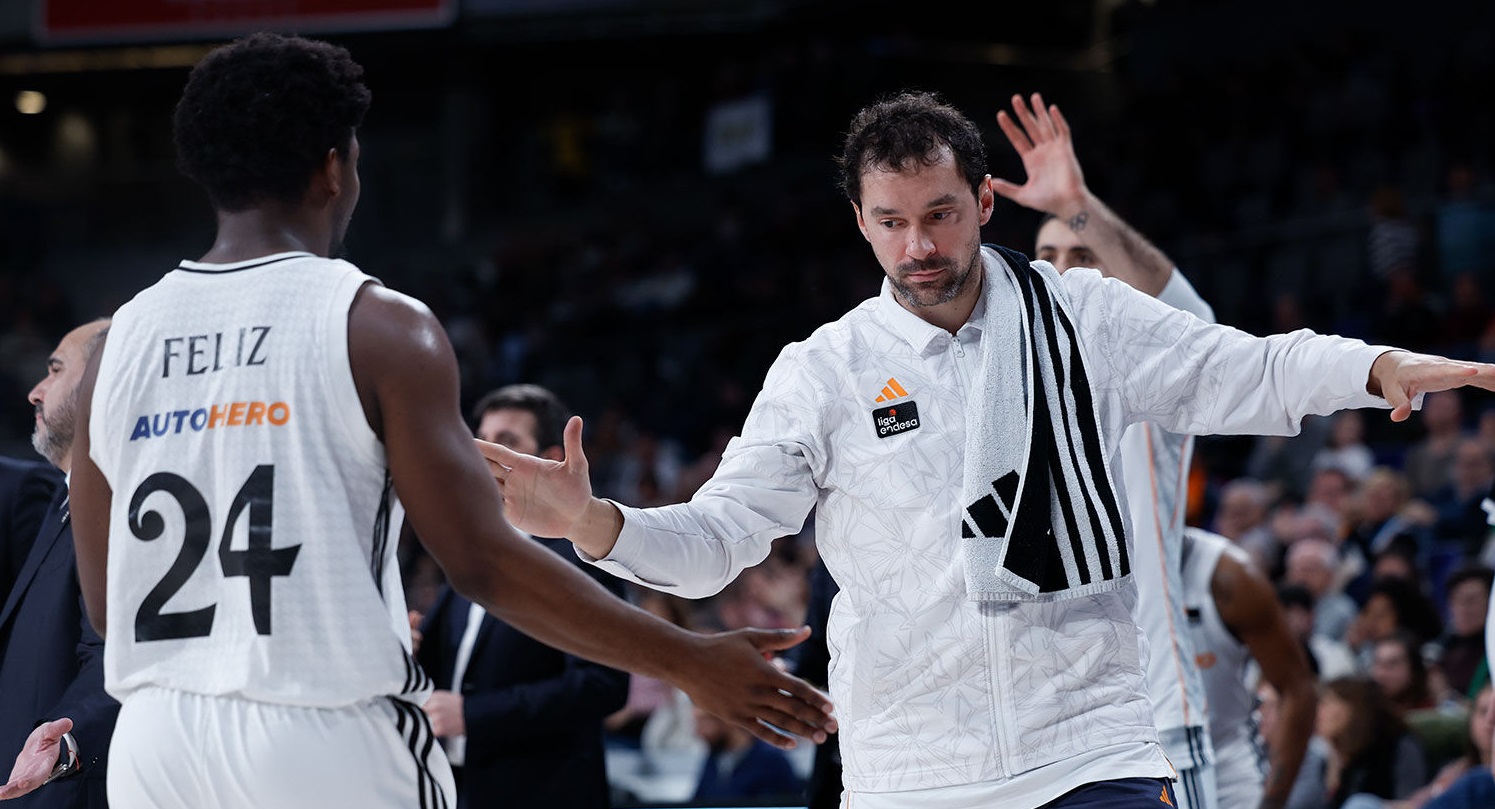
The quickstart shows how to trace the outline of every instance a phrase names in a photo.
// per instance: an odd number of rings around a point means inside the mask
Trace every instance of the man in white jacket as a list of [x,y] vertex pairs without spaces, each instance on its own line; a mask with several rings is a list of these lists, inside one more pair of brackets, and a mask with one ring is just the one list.
[[[1097,272],[1079,269],[1058,276],[1046,261],[1023,266],[1013,253],[981,244],[980,228],[991,216],[995,195],[979,130],[963,115],[928,94],[907,93],[870,106],[853,119],[841,160],[844,184],[858,225],[887,276],[881,293],[782,352],[716,473],[688,503],[639,511],[592,497],[578,419],[567,424],[565,463],[546,461],[490,444],[482,447],[504,491],[508,517],[531,534],[569,537],[584,556],[619,576],[691,598],[710,595],[768,555],[773,539],[797,532],[813,506],[819,551],[840,587],[828,624],[831,692],[839,708],[846,797],[854,807],[1113,807],[1173,805],[1172,770],[1160,749],[1146,688],[1127,542],[1115,541],[1122,521],[1108,472],[1125,426],[1145,420],[1177,433],[1291,433],[1305,414],[1390,404],[1394,420],[1406,419],[1418,393],[1469,384],[1495,389],[1495,366],[1454,361],[1302,332],[1262,339],[1202,321]],[[967,432],[1037,424],[1039,410],[1048,422],[1022,446],[967,445]],[[1022,466],[999,478],[966,479],[969,456],[1013,454]],[[971,584],[989,578],[1009,588],[989,597]],[[1018,383],[994,387],[988,381],[1006,374]],[[1028,464],[1043,454],[1048,470]]]

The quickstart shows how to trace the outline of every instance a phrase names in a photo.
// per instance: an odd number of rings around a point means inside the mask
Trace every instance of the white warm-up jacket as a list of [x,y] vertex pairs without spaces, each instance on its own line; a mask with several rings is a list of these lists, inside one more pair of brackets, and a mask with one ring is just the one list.
[[[619,576],[685,597],[706,597],[767,556],[774,539],[798,532],[813,507],[818,550],[841,588],[829,618],[830,692],[837,708],[846,787],[854,793],[897,793],[981,785],[1004,806],[1039,805],[1085,783],[1123,777],[1169,777],[1145,687],[1141,638],[1132,613],[1137,590],[1131,580],[1114,592],[1048,602],[985,604],[970,600],[964,587],[960,497],[966,413],[977,372],[983,323],[1010,313],[978,311],[954,336],[900,307],[886,281],[881,294],[783,350],[769,372],[740,435],[730,443],[716,473],[687,504],[643,510],[623,508],[624,526],[611,554],[596,563]],[[1123,428],[1147,420],[1179,434],[1292,434],[1304,415],[1386,404],[1365,391],[1370,365],[1385,348],[1305,331],[1263,338],[1203,321],[1091,270],[1073,269],[1061,276],[1085,353],[1102,432],[1113,465]],[[994,251],[983,249],[987,284],[1003,267]],[[899,409],[894,432],[879,433],[889,408]]]

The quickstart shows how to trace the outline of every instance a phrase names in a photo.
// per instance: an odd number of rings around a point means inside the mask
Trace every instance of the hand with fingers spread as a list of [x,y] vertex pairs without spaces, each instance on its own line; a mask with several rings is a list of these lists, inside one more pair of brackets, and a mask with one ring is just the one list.
[[1031,109],[1021,95],[1012,96],[1013,115],[1001,110],[997,115],[998,125],[1022,160],[1027,179],[1021,186],[1003,179],[993,179],[992,184],[995,192],[1026,207],[1067,219],[1086,209],[1088,190],[1074,149],[1068,124],[1056,105],[1045,105],[1041,95],[1033,93]]
[[[745,629],[704,636],[695,644],[696,653],[681,661],[681,673],[673,683],[688,695],[697,707],[745,729],[763,741],[785,749],[796,747],[795,739],[781,731],[819,743],[838,730],[829,698],[807,683],[782,671],[765,657],[794,646],[810,636],[809,626],[790,630]],[[746,704],[739,698],[745,693],[755,696]]]
[[1396,422],[1404,421],[1411,416],[1413,399],[1422,394],[1464,387],[1475,387],[1495,391],[1495,365],[1477,362],[1454,360],[1438,356],[1395,350],[1382,353],[1372,365],[1366,391],[1384,397],[1392,407],[1390,418]]
[[32,731],[16,760],[7,783],[0,785],[0,801],[18,798],[31,792],[45,783],[51,775],[59,760],[63,736],[73,728],[73,722],[66,717],[41,724]]

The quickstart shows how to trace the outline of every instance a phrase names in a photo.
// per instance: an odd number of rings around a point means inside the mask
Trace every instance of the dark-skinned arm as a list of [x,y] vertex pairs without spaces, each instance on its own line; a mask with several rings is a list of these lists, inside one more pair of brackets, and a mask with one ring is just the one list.
[[1281,712],[1273,737],[1266,740],[1270,753],[1269,769],[1266,778],[1262,809],[1284,806],[1290,794],[1314,728],[1316,705],[1314,679],[1301,647],[1291,635],[1271,584],[1265,577],[1225,553],[1220,558],[1211,580],[1211,589],[1219,615],[1226,626],[1250,651],[1261,667],[1262,675],[1280,695]]
[[92,353],[79,385],[74,439],[70,464],[69,504],[78,573],[89,622],[101,638],[106,637],[106,581],[109,532],[109,517],[112,500],[112,490],[107,480],[90,457],[90,421],[93,397],[100,360],[105,352],[107,334]]
[[379,286],[366,284],[355,300],[349,316],[349,349],[354,378],[371,424],[383,440],[393,481],[413,527],[454,588],[506,622],[552,647],[613,667],[661,679],[685,691],[698,706],[780,747],[792,747],[794,741],[762,725],[762,721],[819,743],[834,726],[829,701],[813,687],[772,667],[763,656],[803,641],[808,630],[782,631],[751,630],[706,636],[683,630],[617,598],[571,563],[514,530],[505,519],[502,498],[461,416],[456,359],[440,323],[422,303]]

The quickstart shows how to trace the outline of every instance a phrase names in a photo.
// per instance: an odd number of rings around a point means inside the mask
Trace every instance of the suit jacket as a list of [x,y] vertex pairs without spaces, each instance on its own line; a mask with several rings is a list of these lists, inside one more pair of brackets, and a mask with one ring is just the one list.
[[[464,765],[458,769],[459,808],[534,807],[580,809],[610,805],[602,739],[602,719],[625,706],[629,675],[564,653],[532,639],[491,615],[485,614],[461,685],[467,739]],[[450,688],[457,653],[471,602],[445,586],[421,625],[422,641],[417,657],[439,688]],[[624,594],[622,581],[578,560],[568,540],[536,539],[574,563],[621,598]]]
[[57,469],[48,464],[0,457],[0,604],[6,598],[32,546],[48,507],[63,479]]
[[77,577],[72,531],[64,509],[66,489],[55,497],[14,586],[0,611],[0,761],[7,770],[36,724],[66,716],[74,721],[73,734],[79,746],[82,773],[39,788],[6,806],[55,809],[79,809],[105,806],[105,770],[110,740],[119,706],[103,688],[103,641],[89,626]]

